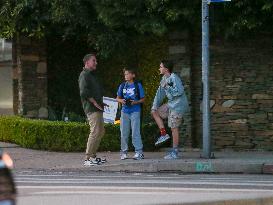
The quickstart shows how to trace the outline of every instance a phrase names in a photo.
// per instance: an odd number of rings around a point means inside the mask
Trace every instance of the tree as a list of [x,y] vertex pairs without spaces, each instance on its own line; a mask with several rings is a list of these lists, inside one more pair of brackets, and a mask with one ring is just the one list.
[[[165,33],[171,28],[179,26],[196,27],[200,27],[201,12],[201,0],[99,0],[49,0],[2,0],[0,3],[1,10],[0,15],[0,37],[11,38],[17,32],[30,36],[40,37],[50,35],[59,35],[65,38],[78,38],[85,39],[91,45],[107,56],[111,50],[121,48],[133,39],[135,35],[150,34],[157,35],[161,35]],[[210,6],[214,9],[215,21],[215,30],[224,32],[229,35],[240,35],[244,32],[255,32],[259,31],[268,32],[273,32],[273,4],[272,0],[234,0],[229,3],[221,4]]]

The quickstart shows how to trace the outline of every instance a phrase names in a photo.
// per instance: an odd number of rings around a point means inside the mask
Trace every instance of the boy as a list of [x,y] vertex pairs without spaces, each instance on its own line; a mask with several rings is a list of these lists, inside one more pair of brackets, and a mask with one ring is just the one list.
[[[165,156],[164,159],[178,159],[179,131],[179,127],[182,122],[182,118],[184,113],[188,111],[189,107],[188,102],[181,79],[177,75],[172,72],[173,68],[173,64],[171,61],[163,60],[162,59],[159,70],[161,75],[163,75],[160,85],[157,91],[153,102],[152,109],[152,115],[156,122],[160,130],[161,135],[158,139],[155,145],[159,145],[169,139],[170,137],[166,132],[164,125],[163,120],[164,119],[168,118],[168,126],[171,128],[173,140],[173,147],[172,151]],[[167,104],[160,106],[162,102],[166,96],[168,100]]]
[[144,90],[140,82],[135,82],[135,72],[130,69],[125,69],[123,70],[126,83],[120,84],[117,94],[117,101],[122,104],[121,116],[120,120],[121,120],[120,128],[121,134],[121,160],[124,160],[128,158],[128,140],[130,132],[130,127],[132,130],[132,142],[135,149],[135,154],[133,159],[140,160],[144,158],[143,151],[143,146],[141,138],[140,129],[140,123],[141,105],[144,101]]

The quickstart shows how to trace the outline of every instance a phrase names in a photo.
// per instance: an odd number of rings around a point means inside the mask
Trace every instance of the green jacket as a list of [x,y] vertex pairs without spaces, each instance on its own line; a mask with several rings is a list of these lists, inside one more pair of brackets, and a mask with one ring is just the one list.
[[101,85],[93,71],[91,71],[87,69],[84,68],[82,72],[80,74],[78,82],[79,82],[79,87],[81,100],[82,104],[85,114],[91,113],[93,112],[102,111],[97,108],[91,103],[89,102],[88,98],[94,98],[101,107],[103,108],[103,90]]

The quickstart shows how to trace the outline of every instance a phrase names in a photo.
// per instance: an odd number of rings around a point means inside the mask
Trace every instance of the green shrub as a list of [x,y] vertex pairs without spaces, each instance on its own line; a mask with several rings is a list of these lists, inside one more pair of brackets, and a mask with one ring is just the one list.
[[[0,141],[15,143],[23,147],[35,149],[58,151],[63,151],[67,152],[72,151],[84,151],[86,147],[86,144],[89,132],[89,126],[85,123],[57,121],[35,120],[18,117],[12,117],[2,116],[0,119]],[[101,142],[99,150],[102,151],[120,151],[120,131],[118,125],[105,124],[106,133]],[[144,146],[144,150],[149,151],[154,150],[154,134],[157,129],[155,124],[148,124],[143,126],[142,131],[142,135]]]

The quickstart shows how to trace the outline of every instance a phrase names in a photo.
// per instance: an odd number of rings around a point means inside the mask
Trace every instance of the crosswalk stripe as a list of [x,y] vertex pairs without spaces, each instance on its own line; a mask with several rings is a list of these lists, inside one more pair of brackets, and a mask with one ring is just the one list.
[[240,182],[236,183],[232,182],[216,182],[192,181],[188,182],[182,181],[171,181],[173,182],[167,181],[161,181],[145,180],[139,181],[131,180],[121,181],[109,180],[103,181],[95,179],[83,180],[74,180],[68,179],[60,180],[62,179],[46,180],[42,179],[30,180],[24,180],[16,179],[15,182],[18,183],[23,183],[42,184],[40,183],[47,184],[88,184],[92,183],[103,184],[163,184],[184,185],[227,185],[232,186],[230,185],[237,186],[245,186],[247,185],[256,186],[273,187],[273,184],[259,183],[255,183],[255,184],[247,182]]
[[[105,180],[109,181],[109,179],[99,178],[72,178],[74,179],[68,178],[37,178],[19,177],[21,178],[16,177],[15,180],[16,181],[24,182],[39,181],[80,181],[78,182],[85,181],[93,181],[91,182],[97,181],[102,182],[100,181]],[[254,181],[248,180],[244,181],[238,180],[230,180],[227,182],[228,181],[213,179],[215,180],[207,180],[201,179],[203,180],[194,179],[192,179],[189,181],[194,183],[196,181],[203,183],[226,183],[230,184],[234,183],[235,185],[236,183],[243,184],[241,183],[252,184],[254,183],[259,184],[265,184],[273,186],[273,181]],[[156,179],[132,179],[136,181],[146,181],[150,180],[150,182],[152,182]],[[172,181],[170,181],[168,182],[172,183]],[[157,178],[156,178],[157,181],[159,179]],[[161,181],[163,181],[162,179]]]
[[[108,178],[112,179],[116,178],[118,179],[122,178],[135,179],[139,178],[139,176],[115,176],[101,175],[97,176],[97,175],[80,176],[62,175],[15,175],[15,178],[30,178],[32,179],[38,177],[43,178],[49,178],[60,177],[62,178],[69,177],[84,179],[88,179],[92,178],[101,179]],[[215,181],[215,180],[219,181],[223,181],[227,180],[236,181],[241,180],[239,181],[245,180],[250,178],[239,177],[241,178],[227,178],[229,177],[223,178],[217,178],[219,177],[209,178],[205,177],[191,176],[186,177],[182,176],[177,177],[177,176],[171,177],[173,176],[150,176],[140,175],[142,179],[174,179],[172,180],[181,179],[200,180],[211,181]],[[258,180],[260,179],[251,180],[251,182],[272,182],[273,184],[273,177],[270,178],[272,179],[264,180]]]
[[56,190],[57,189],[61,190],[66,189],[73,189],[73,193],[74,192],[76,188],[86,190],[86,189],[91,190],[100,191],[102,192],[107,191],[134,191],[136,190],[145,192],[150,191],[155,192],[162,191],[166,191],[166,190],[171,192],[174,191],[178,192],[183,191],[198,191],[211,192],[209,191],[226,192],[260,192],[269,193],[273,194],[273,190],[272,189],[266,190],[267,189],[259,190],[249,189],[245,189],[219,188],[193,188],[173,187],[137,187],[133,186],[129,187],[111,186],[76,186],[78,187],[72,186],[20,186],[19,184],[18,188],[21,189],[37,189],[35,190],[42,189],[52,189]]

